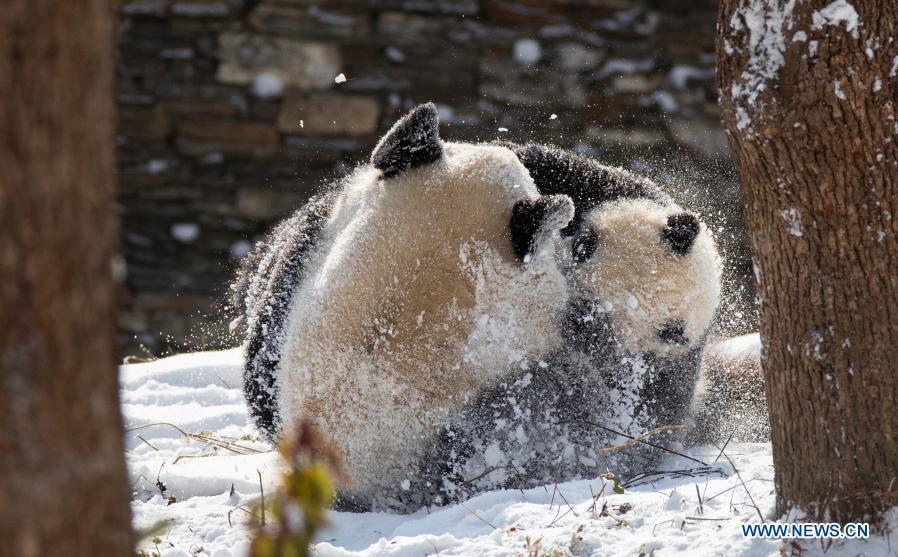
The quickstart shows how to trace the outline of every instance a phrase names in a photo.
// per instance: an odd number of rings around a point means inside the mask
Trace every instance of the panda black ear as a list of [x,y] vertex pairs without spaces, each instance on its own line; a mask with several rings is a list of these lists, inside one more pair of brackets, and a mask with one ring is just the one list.
[[437,109],[432,102],[418,106],[398,121],[376,145],[371,158],[372,165],[383,172],[384,177],[393,177],[406,170],[433,162],[442,157],[442,146],[439,136],[439,121]]
[[662,229],[661,234],[662,239],[669,245],[674,252],[680,255],[685,255],[689,253],[700,230],[700,224],[698,219],[694,214],[684,212],[668,216],[666,226]]
[[530,257],[539,246],[541,241],[547,238],[552,231],[561,229],[569,223],[574,215],[574,205],[570,197],[563,195],[550,195],[532,199],[524,199],[517,202],[513,207],[510,225],[511,241],[515,254],[524,262],[528,262]]

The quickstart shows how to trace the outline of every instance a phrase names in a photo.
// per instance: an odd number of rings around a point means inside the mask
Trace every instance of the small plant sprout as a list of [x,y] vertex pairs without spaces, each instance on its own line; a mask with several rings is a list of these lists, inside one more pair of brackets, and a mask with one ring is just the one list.
[[335,490],[332,473],[342,476],[338,457],[332,447],[324,441],[311,424],[303,422],[297,427],[292,436],[286,437],[281,441],[281,453],[287,465],[280,487],[273,496],[268,497],[269,507],[266,514],[264,507],[258,514],[271,516],[271,521],[266,524],[264,518],[258,526],[250,550],[251,557],[308,557],[310,544],[316,532],[327,524],[326,512],[334,500]]

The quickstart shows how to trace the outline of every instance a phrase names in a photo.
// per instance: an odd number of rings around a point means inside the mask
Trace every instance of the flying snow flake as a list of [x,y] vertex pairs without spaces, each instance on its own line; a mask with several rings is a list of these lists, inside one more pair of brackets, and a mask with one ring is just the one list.
[[340,73],[339,75],[335,77],[334,81],[336,84],[340,84],[345,82],[348,80],[347,79],[343,73]]
[[406,58],[405,54],[399,49],[392,46],[388,46],[384,52],[388,59],[394,62],[399,63],[405,62]]
[[451,122],[455,120],[456,114],[455,110],[453,107],[443,104],[442,104],[437,107],[439,118],[441,122]]
[[554,114],[551,114],[549,118],[550,120],[554,120],[558,118],[557,114],[553,113]]
[[844,23],[847,31],[852,34],[853,38],[858,38],[858,28],[861,24],[858,13],[853,6],[845,0],[837,0],[812,14],[812,29],[819,30],[828,25],[834,26],[838,26]]
[[203,164],[221,164],[224,160],[224,156],[221,152],[212,152],[205,155],[199,160]]
[[684,64],[677,64],[672,68],[668,74],[667,79],[674,88],[678,90],[688,90],[690,80],[701,80],[713,78],[715,74],[715,70],[713,67],[709,68],[701,68]]
[[514,44],[513,51],[514,59],[518,62],[525,65],[531,65],[537,63],[542,57],[542,48],[539,42],[533,39],[518,39]]
[[151,159],[146,165],[146,170],[151,174],[159,174],[165,172],[171,167],[170,162],[164,159]]
[[234,243],[230,246],[230,255],[235,259],[239,259],[243,257],[249,253],[252,247],[250,243],[244,240],[241,240]]
[[184,243],[192,243],[199,236],[200,228],[198,224],[190,222],[186,222],[182,223],[176,223],[172,225],[170,231],[173,238],[179,242]]
[[[656,104],[662,111],[671,113],[679,110],[679,105],[675,98],[669,92],[662,90],[658,90],[648,97],[643,97],[646,105]],[[642,104],[643,100],[639,102]]]
[[499,127],[498,130],[500,132],[508,132],[508,129],[504,127]]
[[274,98],[279,97],[283,92],[284,86],[283,82],[279,76],[272,73],[264,72],[255,76],[252,85],[252,92],[256,97],[263,98]]

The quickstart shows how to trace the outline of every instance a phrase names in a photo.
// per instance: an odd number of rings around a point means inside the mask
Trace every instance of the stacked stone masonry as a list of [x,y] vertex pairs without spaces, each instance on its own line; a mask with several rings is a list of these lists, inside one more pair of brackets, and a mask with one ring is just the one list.
[[718,118],[713,63],[713,41],[717,2],[710,0],[436,0],[122,0],[119,9],[118,85],[119,123],[117,139],[122,245],[129,275],[123,288],[120,325],[123,354],[145,356],[231,344],[222,304],[235,263],[257,237],[333,178],[365,160],[378,137],[400,114],[416,103],[433,100],[440,107],[444,137],[462,140],[537,140],[575,148],[663,179],[716,226],[736,230],[731,243],[738,270],[745,266],[736,188]]

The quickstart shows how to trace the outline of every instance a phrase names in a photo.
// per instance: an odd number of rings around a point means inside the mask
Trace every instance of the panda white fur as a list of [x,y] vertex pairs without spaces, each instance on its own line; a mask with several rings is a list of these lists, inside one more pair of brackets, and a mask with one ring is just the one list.
[[235,288],[248,312],[246,392],[259,425],[273,436],[302,419],[310,419],[339,450],[352,483],[340,489],[343,506],[407,508],[403,487],[415,478],[418,462],[439,432],[470,398],[511,366],[551,351],[561,342],[561,315],[568,297],[568,286],[555,258],[556,231],[569,223],[575,209],[565,196],[541,196],[514,153],[501,146],[443,143],[438,137],[436,109],[424,104],[397,123],[376,147],[371,164],[356,171],[336,191],[314,201],[282,225],[248,259],[249,270]]

